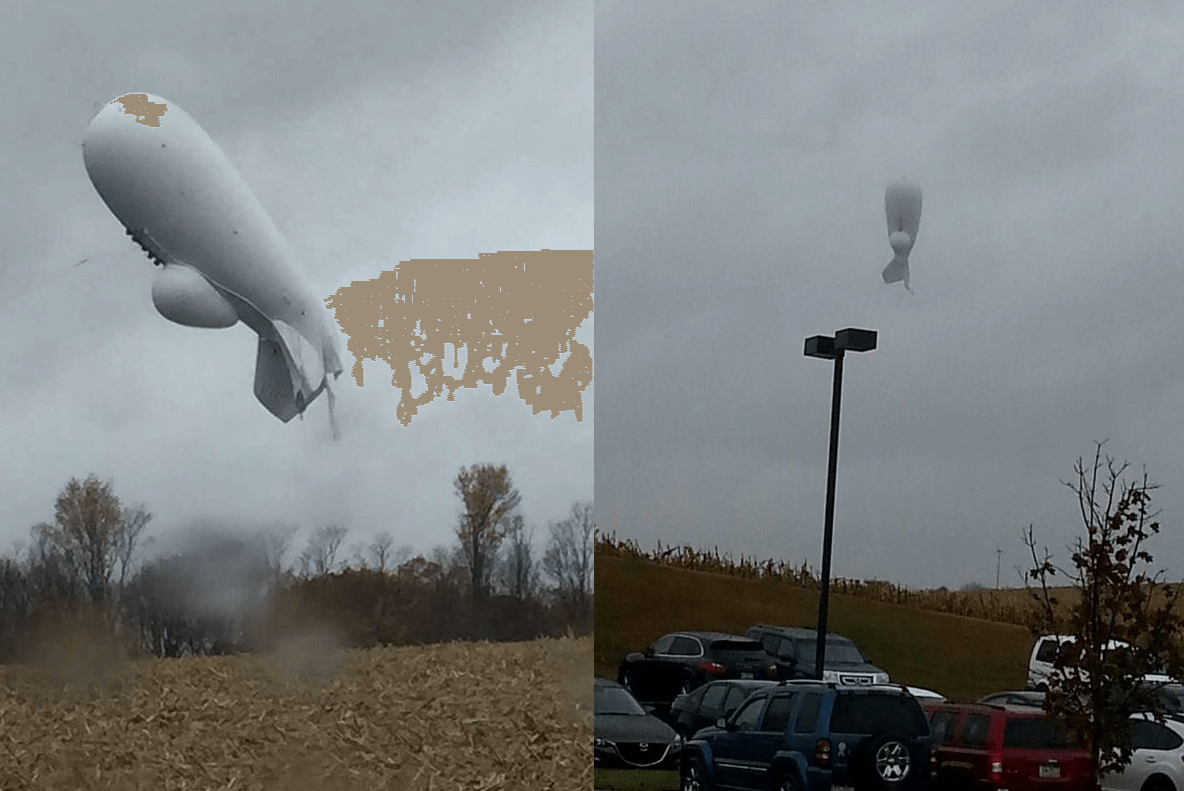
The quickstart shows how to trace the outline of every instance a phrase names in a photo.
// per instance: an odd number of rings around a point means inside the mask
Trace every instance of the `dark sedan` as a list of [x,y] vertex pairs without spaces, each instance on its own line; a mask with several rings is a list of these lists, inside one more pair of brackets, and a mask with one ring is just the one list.
[[642,652],[628,654],[620,665],[618,679],[641,703],[653,706],[663,716],[676,696],[693,690],[709,681],[721,679],[776,679],[776,667],[759,642],[743,636],[717,632],[678,632],[663,636]]
[[609,679],[594,678],[594,767],[638,768],[649,769],[677,768],[683,739],[670,726],[646,712],[625,688]]
[[753,692],[768,686],[778,684],[773,680],[723,680],[710,682],[688,693],[680,695],[672,702],[667,720],[672,724],[676,731],[685,737],[689,737],[701,728],[714,725],[719,718],[726,718]]

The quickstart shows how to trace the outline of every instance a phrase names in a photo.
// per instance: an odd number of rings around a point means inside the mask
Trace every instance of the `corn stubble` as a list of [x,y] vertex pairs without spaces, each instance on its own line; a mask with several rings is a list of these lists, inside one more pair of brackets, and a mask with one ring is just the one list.
[[130,660],[111,655],[108,645],[79,634],[57,641],[36,663],[0,667],[0,789],[93,789],[144,790],[241,789],[245,791],[335,789],[571,789],[592,787],[592,638],[543,639],[524,643],[467,643],[340,650],[330,631],[309,629],[278,642],[268,653],[257,655]]

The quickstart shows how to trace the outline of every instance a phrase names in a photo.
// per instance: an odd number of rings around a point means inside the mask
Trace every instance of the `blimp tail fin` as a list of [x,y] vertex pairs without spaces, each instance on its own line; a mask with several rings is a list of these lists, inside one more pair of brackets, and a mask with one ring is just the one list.
[[258,342],[254,391],[257,398],[266,409],[283,422],[287,423],[301,411],[297,406],[295,396],[298,389],[298,383],[293,381],[292,369],[281,341],[271,339],[260,336]]
[[901,256],[896,256],[892,260],[884,269],[882,272],[883,281],[887,284],[903,281],[908,289],[908,279],[909,275],[908,266],[908,258]]

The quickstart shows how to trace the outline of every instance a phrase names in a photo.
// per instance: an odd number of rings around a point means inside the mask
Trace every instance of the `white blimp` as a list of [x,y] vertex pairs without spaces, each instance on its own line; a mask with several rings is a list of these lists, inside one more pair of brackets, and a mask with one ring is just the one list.
[[329,374],[335,379],[343,370],[336,344],[334,322],[327,306],[314,293],[276,225],[220,148],[188,114],[174,103],[146,93],[130,93],[114,99],[91,120],[82,146],[85,169],[98,194],[133,239],[160,269],[152,286],[152,300],[163,317],[188,327],[227,328],[241,321],[258,335],[254,393],[266,409],[285,423],[303,412],[322,391],[327,391],[331,424],[337,436]]
[[883,281],[888,284],[903,281],[906,289],[910,291],[909,278],[908,257],[916,241],[922,205],[921,191],[918,185],[903,179],[889,184],[885,192],[885,205],[890,245],[895,255],[882,272]]

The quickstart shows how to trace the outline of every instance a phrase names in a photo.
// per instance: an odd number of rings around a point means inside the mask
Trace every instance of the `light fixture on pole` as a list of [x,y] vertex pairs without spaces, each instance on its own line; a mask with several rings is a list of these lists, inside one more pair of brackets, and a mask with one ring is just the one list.
[[843,360],[846,351],[861,352],[876,349],[877,333],[872,330],[848,328],[839,331],[833,336],[813,336],[805,339],[805,356],[834,360],[834,372],[826,500],[822,567],[820,584],[815,671],[819,681],[823,678],[827,629],[829,582],[833,526],[834,505]]

